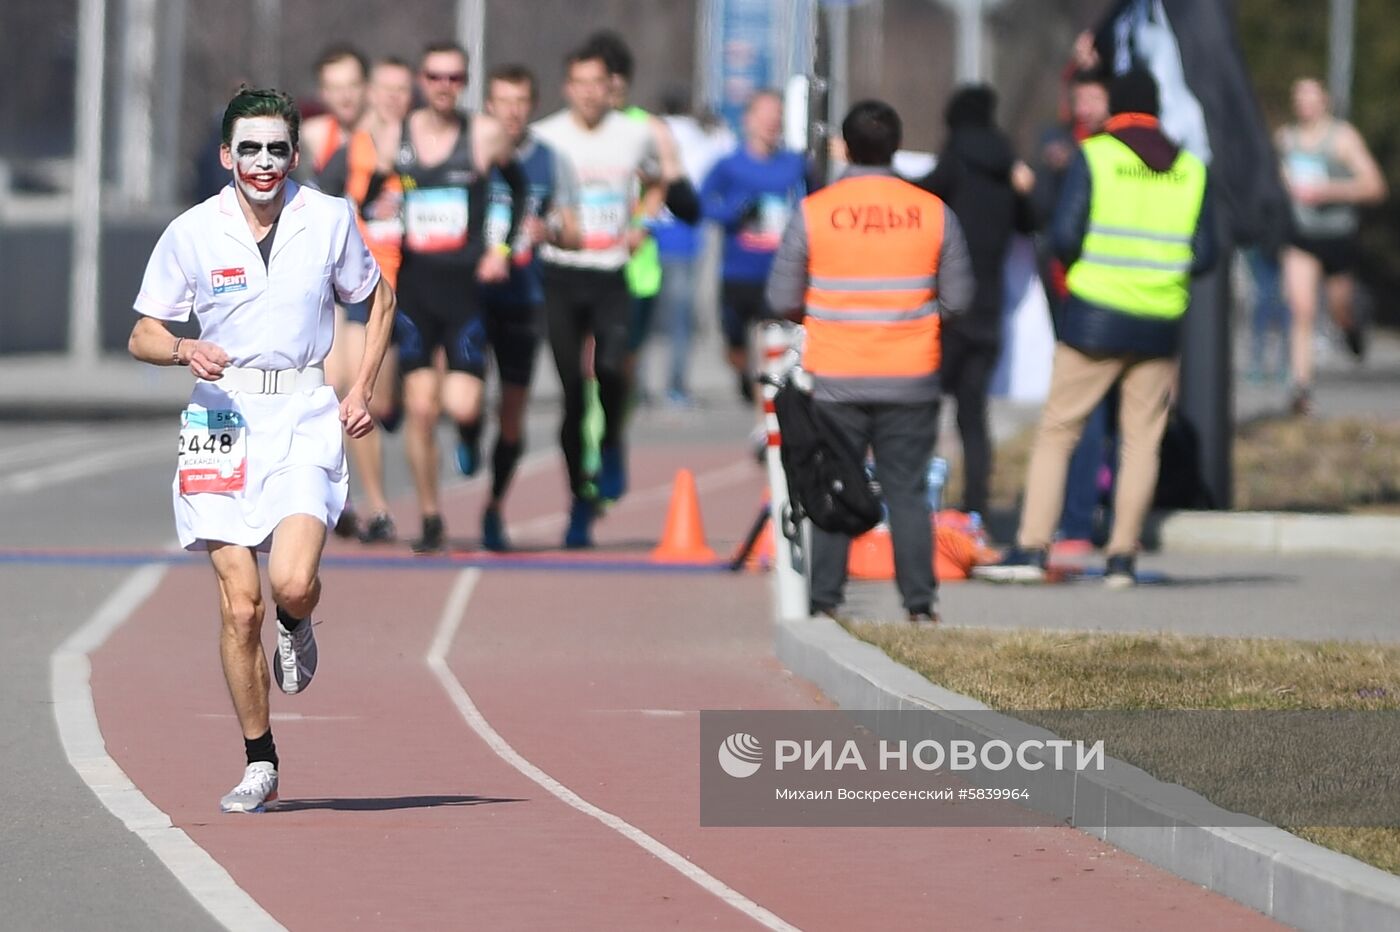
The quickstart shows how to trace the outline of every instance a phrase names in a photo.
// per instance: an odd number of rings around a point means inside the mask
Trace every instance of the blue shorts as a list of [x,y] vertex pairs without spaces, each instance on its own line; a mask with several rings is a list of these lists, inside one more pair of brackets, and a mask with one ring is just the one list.
[[486,372],[488,335],[479,303],[474,269],[425,264],[412,266],[406,262],[400,271],[398,283],[398,313],[396,321],[400,370],[406,372],[433,366],[436,349],[444,350],[449,371],[464,372],[483,378]]
[[347,321],[363,325],[368,324],[372,302],[372,298],[363,301],[350,304],[343,305],[345,312]]

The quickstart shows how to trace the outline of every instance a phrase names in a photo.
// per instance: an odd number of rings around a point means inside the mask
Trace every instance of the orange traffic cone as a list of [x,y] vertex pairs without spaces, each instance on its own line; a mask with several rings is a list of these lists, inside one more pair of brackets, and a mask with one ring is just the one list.
[[851,578],[867,580],[888,580],[894,578],[894,567],[892,542],[888,526],[882,523],[868,532],[853,539],[850,546],[848,558],[848,573]]
[[702,520],[694,476],[687,468],[677,471],[667,518],[660,544],[653,550],[651,558],[654,562],[667,563],[687,563],[712,561],[716,559],[714,551],[706,545]]
[[769,569],[775,564],[776,554],[772,522],[770,517],[765,523],[745,563],[745,568],[749,570],[760,571]]

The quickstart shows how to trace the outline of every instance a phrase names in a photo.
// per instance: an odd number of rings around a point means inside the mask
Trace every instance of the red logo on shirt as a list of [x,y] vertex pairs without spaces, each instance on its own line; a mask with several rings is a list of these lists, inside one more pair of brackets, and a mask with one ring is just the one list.
[[217,296],[225,293],[246,290],[248,286],[245,268],[241,267],[217,269],[211,272],[212,293]]

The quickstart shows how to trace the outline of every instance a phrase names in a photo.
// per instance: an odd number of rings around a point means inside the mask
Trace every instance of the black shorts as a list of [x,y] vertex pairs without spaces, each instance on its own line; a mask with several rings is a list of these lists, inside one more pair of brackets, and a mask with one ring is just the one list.
[[725,281],[722,287],[721,314],[721,326],[727,346],[736,350],[748,347],[750,332],[754,324],[767,320],[777,319],[770,309],[765,296],[765,284],[761,282]]
[[488,299],[482,307],[488,341],[495,359],[500,379],[503,384],[526,387],[530,384],[540,339],[540,313],[537,305],[494,302]]
[[433,365],[437,348],[445,350],[448,370],[483,377],[486,370],[487,330],[480,308],[474,266],[463,267],[405,262],[398,277],[398,311],[396,326],[401,371],[408,372]]
[[1332,276],[1348,273],[1356,267],[1358,259],[1357,237],[1351,235],[1335,237],[1310,237],[1295,233],[1292,239],[1292,245],[1316,258],[1321,264],[1325,276]]

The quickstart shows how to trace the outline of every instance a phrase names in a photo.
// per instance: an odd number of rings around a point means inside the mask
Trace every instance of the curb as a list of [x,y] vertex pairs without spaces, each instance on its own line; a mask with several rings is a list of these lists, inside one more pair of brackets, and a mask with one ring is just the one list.
[[[1014,776],[1016,783],[1031,789],[1036,809],[1065,818],[1067,823],[1187,880],[1231,898],[1285,924],[1310,932],[1315,930],[1400,928],[1400,878],[1266,824],[1238,827],[1212,826],[1211,814],[1225,811],[1181,786],[1164,783],[1137,768],[1108,757],[1105,771],[1068,774],[1043,770]],[[942,735],[996,737],[1013,742],[1050,734],[1005,715],[985,715],[992,710],[980,702],[937,686],[826,618],[777,620],[775,654],[787,668],[817,685],[844,710],[868,710],[863,723],[883,736],[881,712],[934,711],[925,730]],[[1172,823],[1171,827],[1087,827],[1092,818],[1102,822],[1107,812],[1144,811]],[[982,712],[975,724],[957,713]]]
[[1152,514],[1145,538],[1158,548],[1169,551],[1196,552],[1211,551],[1285,556],[1304,555],[1329,555],[1400,559],[1400,517],[1381,515],[1344,515],[1277,512],[1168,512]]

